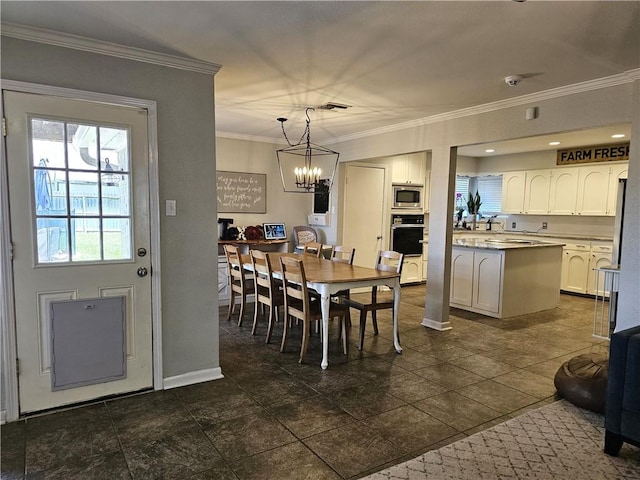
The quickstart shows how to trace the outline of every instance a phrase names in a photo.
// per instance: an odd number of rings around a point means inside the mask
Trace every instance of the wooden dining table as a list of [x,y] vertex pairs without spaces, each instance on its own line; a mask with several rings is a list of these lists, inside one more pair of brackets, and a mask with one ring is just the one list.
[[[271,252],[269,256],[271,261],[274,277],[281,279],[282,275],[280,262],[279,258],[284,255],[302,259],[307,280],[307,287],[317,292],[321,298],[322,322],[322,347],[323,351],[321,365],[321,369],[326,369],[328,365],[328,340],[330,296],[342,290],[378,286],[387,286],[393,290],[393,341],[396,352],[401,354],[402,350],[400,345],[398,331],[398,315],[401,295],[400,274],[394,272],[380,271],[374,268],[361,267],[333,261],[309,255]],[[252,270],[250,255],[242,255],[245,269]]]

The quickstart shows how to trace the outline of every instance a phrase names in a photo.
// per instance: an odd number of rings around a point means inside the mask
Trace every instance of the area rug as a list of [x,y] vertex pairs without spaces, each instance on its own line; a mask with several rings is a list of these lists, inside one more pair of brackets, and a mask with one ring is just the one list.
[[427,479],[431,480],[448,479],[454,480],[503,479],[564,479],[601,480],[640,479],[640,449],[624,444],[619,457],[610,457],[602,452],[604,435],[603,416],[574,406],[564,399],[525,414],[436,450],[431,451],[411,460],[366,477],[371,480],[410,480]]

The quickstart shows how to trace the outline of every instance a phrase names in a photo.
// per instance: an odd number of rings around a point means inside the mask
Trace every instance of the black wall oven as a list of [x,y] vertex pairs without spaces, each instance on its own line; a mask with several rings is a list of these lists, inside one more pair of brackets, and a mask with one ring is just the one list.
[[402,253],[406,256],[421,256],[423,252],[424,226],[424,215],[406,214],[393,214],[391,221],[391,236],[390,249]]

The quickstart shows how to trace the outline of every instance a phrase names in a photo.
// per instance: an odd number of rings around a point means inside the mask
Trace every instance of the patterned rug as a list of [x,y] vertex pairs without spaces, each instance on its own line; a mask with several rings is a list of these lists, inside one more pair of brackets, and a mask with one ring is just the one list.
[[432,480],[449,479],[454,480],[503,479],[564,479],[601,480],[640,479],[640,449],[624,444],[618,457],[610,457],[602,452],[604,437],[603,416],[574,406],[564,399],[525,414],[436,450],[428,452],[419,457],[366,477],[371,480],[410,480],[427,479]]

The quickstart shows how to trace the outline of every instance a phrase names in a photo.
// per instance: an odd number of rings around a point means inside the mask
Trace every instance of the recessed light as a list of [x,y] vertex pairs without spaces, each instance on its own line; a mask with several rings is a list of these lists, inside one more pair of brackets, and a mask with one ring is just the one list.
[[495,149],[486,149],[485,152],[488,153],[494,153],[495,151]]
[[625,136],[625,134],[614,134],[613,133],[612,138],[624,138]]
[[548,145],[553,146],[560,145],[561,142],[557,141],[553,141],[548,143],[550,144]]

